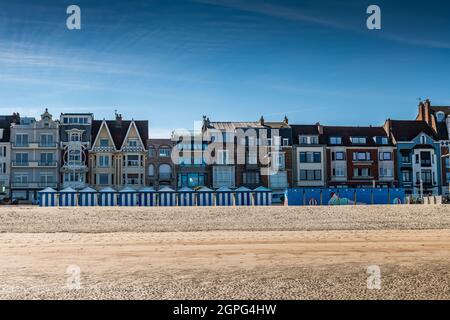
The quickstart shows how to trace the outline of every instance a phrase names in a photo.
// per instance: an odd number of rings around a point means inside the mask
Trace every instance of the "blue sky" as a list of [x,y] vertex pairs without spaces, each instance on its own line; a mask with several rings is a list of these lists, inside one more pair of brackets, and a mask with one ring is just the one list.
[[[23,115],[38,116],[46,106],[55,116],[62,112],[94,112],[97,119],[113,118],[115,108],[127,118],[149,119],[151,137],[165,137],[175,128],[189,128],[204,114],[217,121],[255,121],[263,114],[267,120],[281,120],[286,113],[292,123],[321,123],[331,125],[379,125],[387,118],[411,118],[415,117],[419,97],[431,99],[433,104],[450,105],[450,5],[445,1],[398,1],[317,0],[301,1],[201,0],[108,1],[100,0],[10,1],[0,0],[0,114],[18,111]],[[82,13],[82,31],[69,31],[66,27],[66,7],[71,4],[80,5]],[[369,31],[366,27],[366,8],[372,3],[382,8],[382,31]]]

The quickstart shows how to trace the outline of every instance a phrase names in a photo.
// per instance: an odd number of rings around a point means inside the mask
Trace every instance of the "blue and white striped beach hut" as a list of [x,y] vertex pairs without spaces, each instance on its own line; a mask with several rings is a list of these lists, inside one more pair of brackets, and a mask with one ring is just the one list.
[[232,190],[228,188],[224,187],[222,187],[216,190],[216,205],[219,206],[232,206],[233,204],[234,198],[234,194]]
[[39,200],[39,205],[42,207],[53,207],[57,206],[57,191],[49,187],[45,189],[38,192]]
[[268,206],[272,204],[272,192],[271,190],[261,186],[261,187],[256,188],[254,191],[254,205],[257,206]]
[[158,190],[159,202],[159,206],[175,206],[176,204],[176,192],[171,188],[167,186],[165,186]]
[[102,189],[99,192],[99,206],[116,206],[117,201],[116,196],[116,190],[113,189],[109,187]]
[[241,187],[235,190],[236,194],[236,206],[251,206],[252,204],[252,190],[249,189],[245,187]]
[[187,187],[184,187],[178,190],[178,206],[194,206],[195,204],[195,191]]
[[139,196],[139,205],[142,206],[156,206],[157,201],[156,200],[156,192],[154,188],[152,187],[145,187],[141,189],[140,188],[138,198]]
[[214,204],[214,191],[206,187],[203,187],[197,190],[197,206],[213,206]]
[[78,204],[81,206],[96,206],[98,203],[97,195],[97,191],[95,189],[88,187],[87,187],[79,191],[79,200]]
[[77,191],[74,189],[70,187],[64,189],[59,192],[59,205],[63,207],[72,206],[76,206],[77,204]]
[[121,206],[136,206],[137,204],[138,195],[136,190],[129,187],[126,187],[119,191],[118,198],[118,205]]

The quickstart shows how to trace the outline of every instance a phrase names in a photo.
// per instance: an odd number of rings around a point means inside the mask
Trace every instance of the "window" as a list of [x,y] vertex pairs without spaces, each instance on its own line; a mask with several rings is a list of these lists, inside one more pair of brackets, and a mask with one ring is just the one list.
[[379,172],[380,177],[393,177],[393,170],[390,168],[386,168],[380,167]]
[[342,144],[342,138],[340,137],[330,137],[330,144],[333,145],[338,145]]
[[104,155],[100,155],[98,159],[99,159],[99,164],[98,162],[99,167],[109,167],[110,160],[110,156]]
[[259,184],[260,179],[259,172],[244,172],[243,175],[243,183],[246,184]]
[[411,161],[410,154],[404,151],[402,152],[401,153],[401,161],[403,164],[407,164],[411,163]]
[[289,139],[285,138],[283,138],[283,146],[289,146]]
[[223,187],[233,188],[235,184],[235,173],[234,168],[229,166],[230,167],[215,166],[213,169],[213,180],[214,188],[218,188]]
[[98,174],[98,184],[101,185],[108,185],[109,183],[109,174]]
[[257,163],[257,156],[256,152],[252,152],[248,154],[248,164],[251,165],[256,165]]
[[77,142],[81,141],[81,138],[82,134],[78,132],[71,132],[69,136],[69,141],[73,142]]
[[140,156],[138,155],[129,155],[125,158],[127,159],[126,165],[131,167],[135,167],[140,166]]
[[304,135],[300,135],[299,138],[299,143],[302,144],[306,144],[310,145],[313,144],[317,144],[319,143],[319,139],[318,136],[312,136]]
[[6,146],[2,146],[0,149],[0,156],[2,157],[6,157],[7,155],[7,150]]
[[151,163],[148,167],[148,176],[153,177],[155,174],[155,166],[152,164]]
[[28,165],[28,153],[16,153],[16,164],[19,165]]
[[128,142],[128,146],[131,147],[137,147],[138,145],[138,139],[129,139]]
[[371,172],[370,168],[354,168],[354,177],[371,177]]
[[332,160],[335,161],[340,161],[345,160],[345,153],[343,152],[333,152],[332,155]]
[[217,164],[222,165],[230,164],[229,163],[229,151],[227,150],[217,150]]
[[156,155],[156,152],[154,147],[149,147],[148,152],[148,157],[152,158],[153,157]]
[[371,153],[369,152],[354,152],[353,155],[353,161],[371,161]]
[[285,157],[284,153],[278,152],[271,154],[271,157],[272,167],[280,170],[284,170],[285,166]]
[[272,140],[273,139],[269,138],[267,140],[267,146],[272,146]]
[[28,134],[17,134],[16,137],[16,145],[19,146],[28,146]]
[[160,147],[159,150],[159,157],[170,157],[171,155],[171,149],[167,147]]
[[206,174],[202,173],[179,173],[177,179],[178,177],[178,188],[187,187],[193,188],[195,187],[204,186],[205,184],[206,178]]
[[379,156],[379,160],[382,161],[391,161],[392,159],[392,153],[390,152],[380,152]]
[[445,119],[445,113],[441,111],[440,111],[436,113],[436,118],[438,122],[443,122]]
[[322,178],[322,171],[320,170],[300,170],[300,180],[303,181],[320,181]]
[[405,182],[411,182],[411,176],[410,171],[404,170],[404,172],[403,170],[401,174],[402,178],[402,181]]
[[24,184],[28,183],[28,174],[24,173],[16,173],[14,176],[14,182],[20,184]]
[[422,135],[420,138],[421,144],[426,144],[426,136]]
[[376,144],[383,145],[387,145],[389,142],[387,137],[379,136],[375,137],[374,136],[374,140]]
[[159,178],[162,179],[168,180],[171,179],[171,172],[172,170],[170,165],[166,164],[161,164],[159,167]]
[[50,173],[41,173],[40,175],[39,182],[41,186],[46,186],[51,184],[55,182],[56,180],[54,175]]
[[278,172],[277,174],[271,175],[269,177],[269,183],[271,188],[283,188],[283,189],[288,187],[287,174],[288,173],[284,171],[282,172]]
[[333,176],[338,177],[345,177],[345,169],[341,167],[335,167],[337,168],[333,168],[332,173]]
[[142,181],[139,174],[124,174],[123,177],[123,183],[126,185],[138,185],[142,184]]
[[40,142],[41,146],[52,146],[53,144],[53,135],[49,134],[42,134],[41,137]]
[[79,150],[69,150],[68,157],[69,166],[70,165],[76,165],[81,164],[81,151]]
[[69,173],[64,173],[64,182],[84,182],[85,179],[84,174],[75,172],[71,172]]
[[366,144],[366,137],[351,137],[350,139],[353,145],[354,144]]
[[433,183],[434,178],[433,180],[432,176],[433,178],[432,171],[430,170],[422,170],[421,176],[422,178],[422,182],[426,184],[430,184]]
[[[432,162],[432,159],[431,154],[432,153],[424,151],[426,152],[420,152],[420,163],[422,167],[430,167]],[[417,154],[416,156],[418,156]]]
[[109,140],[107,139],[101,139],[100,142],[100,147],[109,147]]
[[40,156],[40,164],[43,165],[52,165],[54,160],[53,161],[54,157],[53,153],[41,153]]
[[320,163],[322,162],[321,158],[321,153],[319,152],[300,152],[300,163]]

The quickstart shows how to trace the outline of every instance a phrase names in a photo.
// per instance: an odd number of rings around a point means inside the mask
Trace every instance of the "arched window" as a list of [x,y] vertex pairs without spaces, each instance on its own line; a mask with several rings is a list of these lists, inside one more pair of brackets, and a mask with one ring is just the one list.
[[148,176],[152,176],[151,177],[155,175],[155,168],[153,164],[150,164],[148,167]]
[[148,149],[148,157],[151,158],[155,157],[156,154],[155,149],[153,146],[149,146]]

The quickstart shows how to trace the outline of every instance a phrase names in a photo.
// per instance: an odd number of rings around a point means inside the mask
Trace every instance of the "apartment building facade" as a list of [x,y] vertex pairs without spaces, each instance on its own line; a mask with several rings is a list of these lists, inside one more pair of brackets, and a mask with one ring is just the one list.
[[430,194],[434,195],[441,194],[442,190],[442,185],[441,146],[439,139],[435,132],[425,121],[413,120],[394,120],[388,119],[385,124],[385,129],[390,135],[396,146],[397,152],[398,164],[396,170],[399,176],[399,186],[405,188],[407,194],[420,195],[426,195]]
[[323,127],[319,124],[314,125],[291,125],[292,129],[293,143],[292,149],[293,165],[293,187],[305,187],[318,188],[326,186],[327,170],[327,160],[326,162],[327,148],[326,144],[321,144],[321,135],[323,135]]
[[61,188],[65,188],[70,187],[77,190],[87,187],[89,182],[88,177],[89,168],[88,163],[88,151],[91,145],[93,114],[89,113],[62,113],[60,117],[60,141],[61,159],[60,174]]
[[398,184],[395,167],[396,160],[395,147],[383,127],[347,127],[323,126],[323,133],[319,138],[319,142],[327,146],[327,152],[326,156],[327,162],[326,166],[327,170],[327,185],[331,187],[369,188],[374,187],[394,187]]
[[171,140],[175,146],[171,156],[175,167],[176,181],[177,188],[190,187],[188,188],[211,187],[212,182],[211,179],[211,170],[209,165],[207,165],[207,153],[208,143],[205,139],[201,130],[196,130],[192,131],[186,130],[175,130],[172,134]]
[[20,118],[19,114],[14,113],[13,115],[1,115],[0,118],[0,199],[9,198],[10,194],[11,156],[10,129],[12,123],[16,123],[20,122]]
[[12,123],[10,136],[11,144],[11,198],[34,203],[37,199],[37,192],[47,187],[59,188],[59,169],[60,155],[58,146],[59,144],[59,121],[55,121],[46,108],[39,120],[32,118],[21,118],[19,123]]
[[107,187],[112,187],[116,189],[121,189],[126,186],[138,189],[145,185],[146,175],[147,152],[146,145],[148,138],[148,121],[123,120],[121,115],[116,113],[116,120],[93,120],[92,127],[91,147],[89,150],[89,179],[91,186],[97,189],[101,189]]
[[158,189],[163,186],[168,186],[172,188],[176,188],[176,181],[175,166],[172,160],[172,150],[176,143],[170,139],[147,139],[147,146],[148,150],[147,155],[147,185],[152,186],[156,189]]

